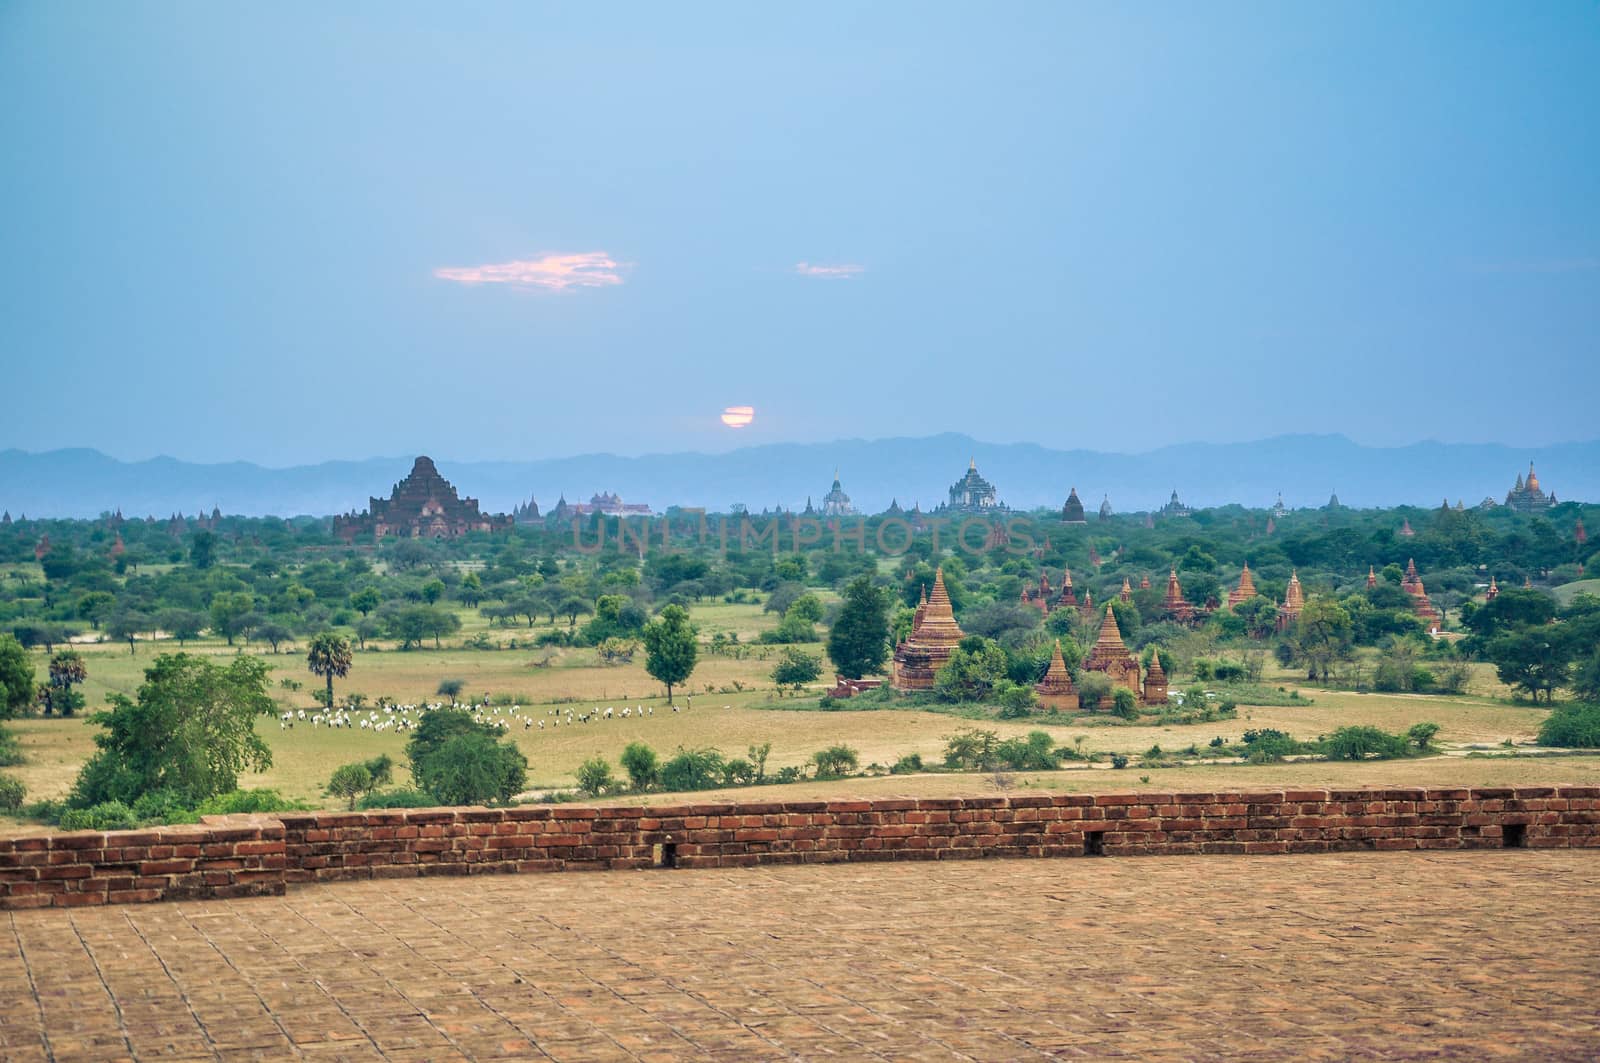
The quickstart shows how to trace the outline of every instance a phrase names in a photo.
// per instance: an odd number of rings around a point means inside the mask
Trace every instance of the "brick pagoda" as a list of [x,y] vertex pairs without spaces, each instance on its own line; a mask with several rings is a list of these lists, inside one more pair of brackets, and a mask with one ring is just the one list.
[[368,511],[358,515],[353,513],[333,518],[333,533],[348,541],[367,536],[380,540],[387,537],[401,537],[442,539],[459,537],[472,532],[491,532],[511,529],[513,521],[509,515],[482,515],[477,499],[459,497],[455,488],[439,474],[432,460],[425,455],[416,459],[411,473],[395,486],[389,499],[370,498]]
[[913,629],[909,636],[896,647],[893,660],[892,686],[899,691],[932,690],[936,671],[949,660],[954,649],[965,636],[956,622],[940,568],[936,572],[933,588],[926,600],[919,605],[914,616]]
[[1080,699],[1064,660],[1059,639],[1055,643],[1051,662],[1044,676],[1034,687],[1041,707],[1053,710],[1076,710],[1081,707]]

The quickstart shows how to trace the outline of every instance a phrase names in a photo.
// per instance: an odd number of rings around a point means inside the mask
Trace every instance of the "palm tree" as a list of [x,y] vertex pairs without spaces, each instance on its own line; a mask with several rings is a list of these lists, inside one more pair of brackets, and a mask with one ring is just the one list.
[[317,635],[311,640],[307,654],[307,667],[312,673],[326,679],[326,707],[331,710],[333,706],[333,680],[335,676],[345,677],[353,664],[353,655],[349,640],[331,631],[326,631]]

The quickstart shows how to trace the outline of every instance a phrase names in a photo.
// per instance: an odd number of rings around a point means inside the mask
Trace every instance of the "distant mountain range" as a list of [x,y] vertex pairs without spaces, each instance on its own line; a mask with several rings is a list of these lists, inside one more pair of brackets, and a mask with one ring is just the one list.
[[[1280,492],[1289,507],[1323,506],[1333,492],[1352,506],[1435,505],[1443,498],[1474,505],[1489,495],[1499,500],[1534,460],[1543,486],[1563,500],[1600,498],[1600,440],[1532,448],[1427,442],[1393,448],[1365,447],[1337,435],[1291,435],[1238,444],[1181,444],[1139,454],[1054,450],[1031,444],[991,444],[950,432],[930,437],[761,445],[718,454],[684,453],[629,457],[601,454],[512,462],[453,461],[436,455],[440,471],[464,495],[476,496],[488,512],[504,512],[533,496],[545,511],[564,493],[569,501],[586,501],[594,492],[611,491],[661,510],[672,504],[722,510],[741,502],[754,511],[821,501],[838,467],[844,489],[864,512],[882,511],[895,498],[904,506],[935,507],[972,460],[1012,508],[1059,507],[1074,486],[1091,514],[1106,495],[1119,513],[1156,508],[1176,490],[1187,505],[1270,507]],[[239,515],[322,515],[365,509],[369,495],[386,496],[411,467],[413,455],[275,469],[244,462],[197,464],[164,457],[128,463],[87,448],[36,453],[0,450],[0,510],[37,517],[89,517],[120,508],[126,517],[220,510]]]

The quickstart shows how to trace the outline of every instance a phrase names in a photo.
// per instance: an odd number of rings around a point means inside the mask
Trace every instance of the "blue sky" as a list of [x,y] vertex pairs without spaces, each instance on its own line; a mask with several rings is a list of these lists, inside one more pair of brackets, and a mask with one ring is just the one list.
[[[1118,450],[1316,430],[1383,445],[1429,438],[1534,445],[1596,436],[1600,338],[1600,4],[1573,3],[637,5],[408,5],[0,4],[0,343],[8,388],[0,447],[94,446],[116,456],[288,463],[424,451],[442,459],[532,458],[596,451],[631,453],[962,430],[983,439]],[[726,405],[753,405],[755,421],[737,432],[718,422]]]

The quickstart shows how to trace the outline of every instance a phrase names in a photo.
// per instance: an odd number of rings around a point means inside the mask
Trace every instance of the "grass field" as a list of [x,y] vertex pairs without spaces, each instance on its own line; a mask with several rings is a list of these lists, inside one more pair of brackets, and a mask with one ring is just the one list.
[[[389,645],[358,652],[352,674],[336,683],[336,691],[414,703],[433,700],[441,678],[461,679],[468,694],[511,699],[547,729],[525,730],[517,723],[508,734],[528,757],[532,790],[570,788],[580,762],[598,754],[614,764],[629,741],[645,741],[665,757],[679,748],[713,746],[734,757],[753,744],[772,742],[769,771],[804,763],[818,749],[843,742],[858,751],[862,765],[887,765],[912,752],[937,765],[947,736],[965,726],[983,726],[1007,737],[1038,728],[1065,745],[1081,737],[1084,750],[1138,755],[1156,744],[1169,752],[1207,744],[1215,735],[1234,742],[1248,728],[1274,728],[1307,739],[1348,724],[1372,724],[1394,732],[1426,720],[1441,724],[1440,741],[1452,749],[1530,742],[1546,710],[1509,704],[1488,666],[1475,666],[1472,695],[1454,698],[1332,691],[1310,688],[1289,672],[1268,675],[1267,684],[1300,690],[1309,703],[1290,707],[1240,706],[1238,719],[1184,726],[1125,725],[1105,717],[1067,722],[1044,714],[1028,720],[981,722],[917,710],[783,711],[803,702],[777,700],[768,675],[779,650],[748,644],[743,657],[703,655],[688,688],[693,708],[675,714],[667,708],[662,687],[644,671],[642,654],[630,665],[604,666],[589,649],[462,649],[461,638],[483,629],[501,643],[530,641],[528,628],[487,628],[475,614],[463,614],[465,630],[441,648],[400,652]],[[1459,784],[1582,782],[1600,780],[1600,757],[1469,759],[1459,756],[1368,764],[1303,763],[1257,767],[1216,765],[1165,769],[1075,770],[1014,777],[1017,787],[1202,789],[1220,786]],[[276,788],[287,796],[333,806],[321,793],[334,767],[387,752],[403,764],[404,735],[298,726],[282,731],[276,719],[262,719],[258,729],[273,749],[274,765],[241,784]],[[29,761],[8,771],[24,781],[31,799],[63,797],[92,748],[96,726],[82,720],[23,719],[12,723]],[[932,775],[867,778],[736,791],[751,799],[795,799],[825,795],[938,795],[997,792],[993,779],[982,775]],[[154,655],[178,646],[141,643],[131,656],[125,644],[83,645],[90,677],[84,689],[92,712],[113,692],[133,693]],[[273,694],[284,709],[313,711],[316,683],[298,650],[264,657],[273,668]],[[746,645],[777,621],[754,606],[715,604],[693,610],[702,635],[735,631]],[[623,704],[653,706],[653,716],[575,726],[552,726],[554,713]],[[261,651],[208,640],[190,644],[189,651],[220,659]],[[39,652],[34,663],[42,675],[46,658]],[[682,795],[659,795],[655,801],[685,800]]]

